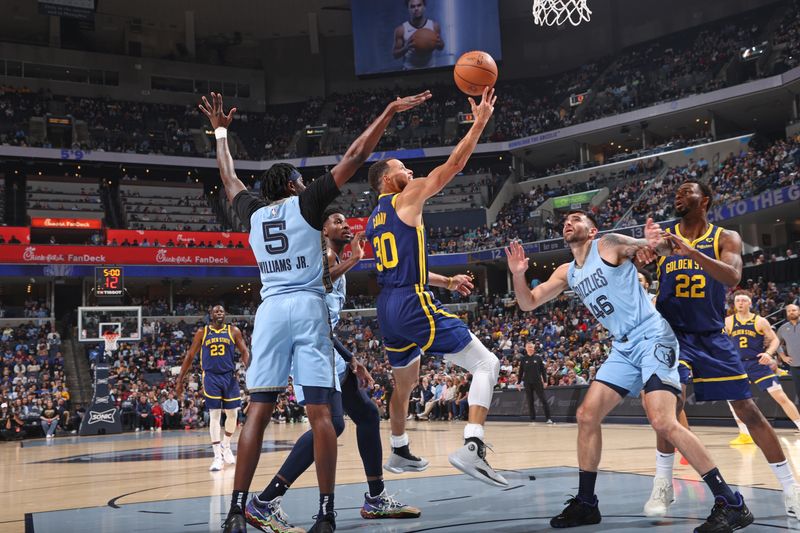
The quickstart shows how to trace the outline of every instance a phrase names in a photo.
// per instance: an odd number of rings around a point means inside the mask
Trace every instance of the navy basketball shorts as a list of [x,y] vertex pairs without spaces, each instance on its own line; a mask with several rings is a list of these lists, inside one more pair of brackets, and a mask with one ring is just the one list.
[[750,359],[742,361],[750,383],[758,386],[761,391],[767,391],[774,386],[780,386],[779,378],[772,370],[769,366],[760,364],[758,359]]
[[737,349],[729,336],[721,332],[696,333],[674,330],[680,346],[680,369],[682,384],[691,381],[694,385],[694,393],[697,401],[729,400],[733,401],[752,398],[748,378]]
[[240,407],[241,403],[239,382],[234,372],[219,374],[209,372],[203,373],[202,380],[203,393],[207,409],[232,409]]
[[468,327],[458,316],[448,312],[430,291],[419,290],[415,287],[404,287],[392,289],[383,289],[378,297],[377,306],[378,319],[389,362],[393,368],[401,368],[409,366],[423,353],[438,355],[455,354],[464,349],[472,340]]

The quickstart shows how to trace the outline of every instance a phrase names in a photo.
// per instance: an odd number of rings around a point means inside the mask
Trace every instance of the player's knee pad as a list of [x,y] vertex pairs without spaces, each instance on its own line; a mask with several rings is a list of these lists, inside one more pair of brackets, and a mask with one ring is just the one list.
[[224,427],[226,434],[232,435],[236,431],[238,412],[238,408],[232,409],[225,409],[226,420],[225,421]]
[[494,386],[499,376],[500,364],[498,358],[483,345],[478,338],[471,334],[472,340],[463,350],[455,354],[448,355],[447,359],[472,373],[473,379],[468,396],[469,405],[476,405],[488,408],[490,404]]
[[221,440],[221,417],[222,409],[210,409],[209,412],[209,428],[212,442],[216,443]]

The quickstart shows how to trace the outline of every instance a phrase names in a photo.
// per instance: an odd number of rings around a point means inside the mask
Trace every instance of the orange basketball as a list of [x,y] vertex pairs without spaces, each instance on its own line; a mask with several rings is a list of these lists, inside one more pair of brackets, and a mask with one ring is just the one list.
[[437,37],[437,33],[435,31],[424,28],[419,29],[411,35],[410,40],[414,47],[419,52],[427,53],[431,52],[435,49]]
[[494,87],[498,76],[498,69],[494,60],[488,53],[481,51],[471,51],[463,54],[458,60],[454,69],[454,75],[455,83],[462,92],[472,96],[478,96],[482,94],[484,87]]

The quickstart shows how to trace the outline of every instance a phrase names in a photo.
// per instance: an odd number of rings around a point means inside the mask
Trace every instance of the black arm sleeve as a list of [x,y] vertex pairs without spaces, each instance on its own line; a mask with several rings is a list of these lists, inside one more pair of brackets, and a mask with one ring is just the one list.
[[520,365],[518,380],[521,384],[524,380],[525,372],[525,361],[523,360]]
[[335,350],[336,350],[345,362],[350,363],[353,357],[353,355],[341,342],[337,337],[333,337],[333,342]]
[[253,214],[259,209],[267,205],[265,201],[253,193],[246,190],[244,190],[236,195],[232,203],[233,207],[244,226],[248,232],[250,229],[250,221]]
[[321,231],[324,222],[323,215],[326,209],[334,199],[339,196],[340,191],[331,173],[328,172],[316,180],[305,189],[299,196],[299,204],[302,215],[307,222],[314,228]]

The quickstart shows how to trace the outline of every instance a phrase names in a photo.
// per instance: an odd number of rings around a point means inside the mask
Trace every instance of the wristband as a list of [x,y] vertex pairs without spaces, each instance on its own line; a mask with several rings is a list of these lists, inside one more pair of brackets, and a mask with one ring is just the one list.
[[214,130],[214,132],[215,138],[218,140],[222,139],[226,139],[227,135],[227,128],[223,127],[219,127]]
[[449,290],[451,291],[455,289],[452,286],[454,281],[453,277],[448,277],[447,286],[447,290]]

